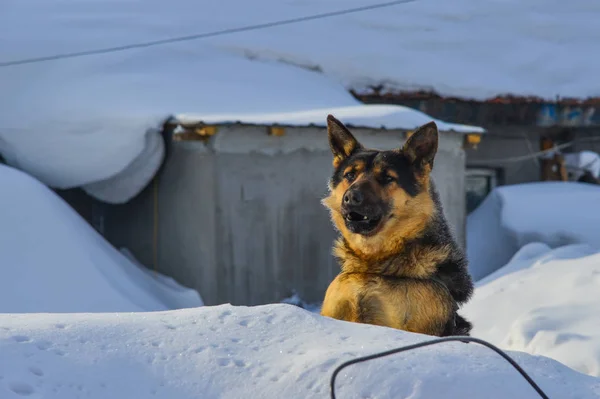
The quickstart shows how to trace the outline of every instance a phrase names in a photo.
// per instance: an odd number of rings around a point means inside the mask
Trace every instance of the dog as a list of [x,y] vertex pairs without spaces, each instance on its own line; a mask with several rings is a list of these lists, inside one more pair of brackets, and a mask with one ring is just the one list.
[[413,132],[402,147],[393,150],[381,151],[363,147],[344,124],[331,115],[327,116],[327,126],[329,145],[333,155],[334,172],[328,184],[329,194],[321,202],[329,210],[333,224],[340,234],[334,245],[333,253],[340,263],[341,271],[327,288],[321,310],[321,315],[341,320],[383,326],[435,336],[469,335],[473,324],[457,313],[459,306],[467,302],[473,294],[473,283],[467,268],[466,256],[456,242],[446,220],[431,174],[438,145],[438,130],[435,122],[426,123]]

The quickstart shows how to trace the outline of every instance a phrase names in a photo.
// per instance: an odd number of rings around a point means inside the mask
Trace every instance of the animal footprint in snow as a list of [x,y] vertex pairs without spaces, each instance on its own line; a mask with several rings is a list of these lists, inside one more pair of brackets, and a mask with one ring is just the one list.
[[26,383],[22,382],[13,382],[9,384],[10,391],[11,390],[16,394],[22,396],[28,396],[32,395],[35,391],[33,387],[30,385]]
[[29,371],[33,374],[39,377],[43,376],[44,374],[44,372],[39,368],[35,366],[31,366],[30,368],[29,366]]

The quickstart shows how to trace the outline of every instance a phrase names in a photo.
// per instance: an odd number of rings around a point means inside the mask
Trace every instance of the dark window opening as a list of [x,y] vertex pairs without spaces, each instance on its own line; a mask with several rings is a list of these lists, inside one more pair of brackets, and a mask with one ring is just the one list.
[[481,168],[468,168],[466,171],[466,181],[465,185],[466,193],[466,198],[467,214],[469,214],[479,206],[487,196],[498,184],[498,173],[495,169]]

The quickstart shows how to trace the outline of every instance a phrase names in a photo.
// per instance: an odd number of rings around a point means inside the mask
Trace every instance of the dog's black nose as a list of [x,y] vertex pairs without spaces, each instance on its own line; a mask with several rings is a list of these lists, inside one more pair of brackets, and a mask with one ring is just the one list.
[[358,190],[350,190],[345,193],[345,194],[343,199],[345,204],[351,206],[359,206],[363,203],[364,197],[362,193]]

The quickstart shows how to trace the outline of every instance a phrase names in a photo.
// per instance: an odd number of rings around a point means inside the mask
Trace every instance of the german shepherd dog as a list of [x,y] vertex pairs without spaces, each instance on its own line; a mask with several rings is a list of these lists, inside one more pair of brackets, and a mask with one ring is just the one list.
[[427,123],[416,130],[401,148],[385,151],[364,148],[341,122],[329,114],[327,118],[329,143],[333,156],[334,173],[329,182],[329,195],[321,201],[329,209],[333,223],[340,234],[333,251],[341,266],[341,273],[328,285],[320,315],[342,320],[384,326],[436,336],[469,335],[472,324],[457,313],[458,308],[472,296],[473,288],[464,253],[457,244],[445,219],[439,197],[430,176],[438,146],[438,132],[435,122]]

